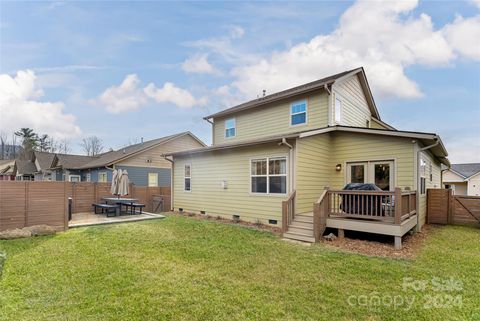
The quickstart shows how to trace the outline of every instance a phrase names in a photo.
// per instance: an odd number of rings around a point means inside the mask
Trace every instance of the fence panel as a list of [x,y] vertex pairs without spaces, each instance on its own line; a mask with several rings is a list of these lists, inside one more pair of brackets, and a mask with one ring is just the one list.
[[428,223],[439,224],[471,224],[475,225],[480,223],[480,197],[472,196],[453,195],[452,190],[446,189],[428,189],[427,194],[427,215]]
[[468,196],[463,196],[455,195],[453,198],[453,204],[452,208],[454,213],[453,216],[453,220],[455,224],[478,224],[480,219],[480,197]]
[[[50,225],[59,230],[68,229],[67,215],[68,197],[72,197],[72,213],[87,212],[92,212],[91,203],[101,202],[101,197],[111,197],[109,183],[80,182],[76,183],[68,182],[0,181],[0,231],[8,229],[19,228],[40,224]],[[153,195],[164,195],[164,210],[170,210],[170,187],[140,187],[130,184],[131,191],[129,197],[139,198],[139,202],[146,205],[145,211],[153,211]]]
[[450,190],[446,189],[427,189],[427,219],[428,223],[433,224],[448,224],[449,222],[448,215],[449,217],[449,198]]

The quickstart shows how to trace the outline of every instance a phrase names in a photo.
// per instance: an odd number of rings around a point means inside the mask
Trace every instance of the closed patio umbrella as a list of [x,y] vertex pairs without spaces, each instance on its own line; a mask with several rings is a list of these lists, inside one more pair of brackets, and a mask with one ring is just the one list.
[[125,170],[123,170],[120,177],[119,182],[118,194],[121,196],[124,196],[129,194],[129,183],[128,172]]
[[112,195],[117,195],[118,191],[118,172],[115,168],[112,173],[112,176],[111,187],[110,191]]

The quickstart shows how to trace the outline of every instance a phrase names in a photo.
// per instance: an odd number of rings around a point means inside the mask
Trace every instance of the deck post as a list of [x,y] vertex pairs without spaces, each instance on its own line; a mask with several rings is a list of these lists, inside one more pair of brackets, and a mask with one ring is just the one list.
[[401,188],[397,187],[396,186],[394,194],[395,196],[395,203],[394,208],[395,212],[394,221],[395,224],[398,225],[401,223],[402,209],[402,195]]
[[401,250],[402,248],[402,237],[400,236],[395,236],[394,239],[394,248],[397,250]]
[[345,237],[344,232],[344,230],[342,229],[338,229],[338,237],[340,238],[344,238]]

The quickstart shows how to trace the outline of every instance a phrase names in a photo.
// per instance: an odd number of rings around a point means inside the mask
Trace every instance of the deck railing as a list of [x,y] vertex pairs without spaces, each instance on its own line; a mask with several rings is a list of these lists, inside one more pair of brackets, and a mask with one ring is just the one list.
[[319,242],[319,241],[323,234],[326,228],[326,221],[327,215],[329,208],[329,190],[327,186],[324,191],[319,198],[313,205],[313,230],[314,234],[315,242]]
[[328,207],[327,216],[332,217],[349,218],[375,220],[390,223],[399,224],[404,220],[416,214],[416,191],[403,191],[399,188],[396,188],[395,191],[360,191],[334,190],[328,191]]
[[294,218],[295,212],[295,198],[296,192],[294,189],[288,196],[288,198],[284,201],[282,201],[282,230],[284,234],[287,231],[288,227],[292,222]]

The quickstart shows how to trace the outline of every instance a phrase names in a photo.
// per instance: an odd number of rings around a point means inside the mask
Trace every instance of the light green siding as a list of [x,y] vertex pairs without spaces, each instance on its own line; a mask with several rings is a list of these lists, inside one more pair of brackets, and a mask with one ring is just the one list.
[[[328,110],[328,94],[321,89],[320,91],[306,96],[300,96],[279,102],[253,108],[244,112],[241,112],[221,118],[214,118],[214,135],[213,140],[214,144],[231,143],[247,139],[252,139],[313,129],[327,126]],[[307,124],[294,126],[290,125],[290,104],[302,100],[307,100]],[[236,137],[225,138],[225,119],[236,118]]]
[[[282,214],[281,205],[286,196],[275,195],[267,196],[250,194],[250,159],[255,158],[282,156],[287,156],[287,168],[289,164],[289,151],[287,147],[274,144],[264,144],[253,147],[248,147],[217,151],[174,158],[174,206],[175,210],[182,208],[186,211],[198,213],[205,210],[207,215],[220,216],[231,219],[233,214],[240,215],[240,220],[255,222],[259,219],[261,223],[267,224],[269,219],[276,219],[280,227]],[[184,164],[191,164],[191,192],[184,191]],[[221,181],[226,181],[227,189],[223,189]]]
[[298,140],[296,145],[297,147],[296,153],[297,157],[296,166],[296,213],[311,212],[313,208],[313,204],[319,197],[325,186],[329,186],[331,171],[330,167],[331,143],[330,134],[313,136]]
[[[407,187],[411,189],[416,189],[414,182],[414,146],[409,138],[403,138],[354,133],[336,133],[333,137],[333,155],[330,167],[333,172],[331,187],[335,189],[343,188],[345,184],[346,162],[365,161],[388,160],[394,160],[395,174],[394,185],[403,189]],[[334,169],[336,164],[342,164],[342,170],[338,172]]]
[[[332,106],[335,106],[335,99],[339,99],[342,103],[341,120],[339,124],[341,125],[359,127],[366,127],[366,121],[371,119],[371,113],[364,93],[357,75],[355,75],[336,83],[335,83],[332,89],[333,95],[332,94],[333,99]],[[333,118],[335,113],[335,108],[333,108]]]
[[388,127],[384,126],[384,125],[373,118],[371,118],[370,127],[370,128],[379,129],[389,129]]
[[[425,171],[424,173],[420,172],[419,179],[423,176],[426,178],[426,189],[433,188],[441,188],[441,165],[439,161],[431,155],[428,151],[421,152],[421,158],[425,161],[426,165]],[[427,199],[426,194],[422,195],[419,194],[419,210],[420,226],[423,226],[426,222],[427,203]],[[430,163],[432,166],[432,180],[430,180]]]

